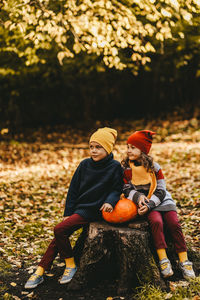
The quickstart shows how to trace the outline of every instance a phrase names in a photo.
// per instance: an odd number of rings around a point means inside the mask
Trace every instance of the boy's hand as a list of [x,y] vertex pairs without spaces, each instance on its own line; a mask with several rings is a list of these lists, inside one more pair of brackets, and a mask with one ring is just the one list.
[[145,205],[146,207],[146,202],[145,201],[149,202],[149,200],[146,196],[142,194],[139,198],[138,203],[139,208],[140,208]]
[[100,209],[102,212],[102,210],[106,212],[112,212],[113,210],[113,209],[112,205],[108,203],[104,203]]
[[144,206],[143,206],[138,209],[138,213],[139,215],[143,215],[148,212],[149,209],[148,208],[145,204]]

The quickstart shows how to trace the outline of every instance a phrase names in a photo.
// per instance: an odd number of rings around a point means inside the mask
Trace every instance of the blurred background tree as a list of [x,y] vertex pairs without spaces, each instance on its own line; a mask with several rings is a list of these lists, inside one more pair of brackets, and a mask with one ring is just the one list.
[[199,51],[200,39],[200,0],[99,0],[95,1],[87,0],[62,0],[58,1],[50,0],[3,0],[0,5],[0,125],[15,130],[25,127],[43,126],[49,124],[69,124],[88,123],[93,120],[104,120],[121,119],[162,117],[168,112],[176,110],[188,117],[198,117],[200,100],[200,55]]

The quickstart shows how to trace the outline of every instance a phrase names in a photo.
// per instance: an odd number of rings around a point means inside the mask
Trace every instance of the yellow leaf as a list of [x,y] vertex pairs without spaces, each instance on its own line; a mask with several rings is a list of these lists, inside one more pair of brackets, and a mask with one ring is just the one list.
[[8,131],[8,128],[5,128],[1,129],[0,133],[3,135],[8,133],[9,129]]
[[162,41],[164,41],[164,37],[163,36],[159,31],[156,35],[156,39]]
[[172,16],[171,13],[163,8],[161,10],[161,14],[166,17],[171,17]]
[[10,285],[14,287],[17,285],[15,282],[11,282]]
[[196,77],[200,77],[200,70],[197,70],[196,75]]
[[4,24],[4,27],[7,29],[12,23],[9,19],[8,22],[7,20]]
[[81,50],[81,48],[79,44],[74,44],[73,46],[73,50],[76,51],[74,52],[78,54]]

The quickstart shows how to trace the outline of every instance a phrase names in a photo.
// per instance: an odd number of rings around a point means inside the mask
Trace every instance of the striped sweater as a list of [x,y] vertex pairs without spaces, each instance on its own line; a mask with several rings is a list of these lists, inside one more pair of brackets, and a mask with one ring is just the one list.
[[[157,184],[156,190],[155,190],[153,194],[149,200],[149,202],[146,202],[147,207],[148,205],[149,210],[164,211],[176,211],[176,205],[169,192],[167,191],[166,186],[165,180],[160,166],[158,163],[154,162],[154,166]],[[123,192],[126,198],[131,199],[134,203],[138,204],[139,197],[143,194],[146,196],[148,195],[150,184],[142,185],[133,185],[131,181],[132,177],[132,169],[130,168],[125,168],[123,171],[123,175],[124,183]],[[133,163],[137,166],[137,160]]]

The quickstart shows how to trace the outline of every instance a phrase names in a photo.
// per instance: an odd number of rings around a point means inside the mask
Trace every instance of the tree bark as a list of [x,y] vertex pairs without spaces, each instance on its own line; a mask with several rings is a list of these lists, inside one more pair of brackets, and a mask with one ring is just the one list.
[[95,222],[86,227],[77,242],[74,250],[76,259],[78,266],[78,270],[72,280],[68,285],[68,289],[79,289],[88,286],[94,286],[98,283],[107,280],[112,281],[118,294],[126,292],[132,288],[145,283],[150,283],[161,286],[162,288],[166,287],[164,282],[161,277],[159,270],[151,250],[149,241],[148,222],[140,221],[123,226],[114,226],[104,222]]

